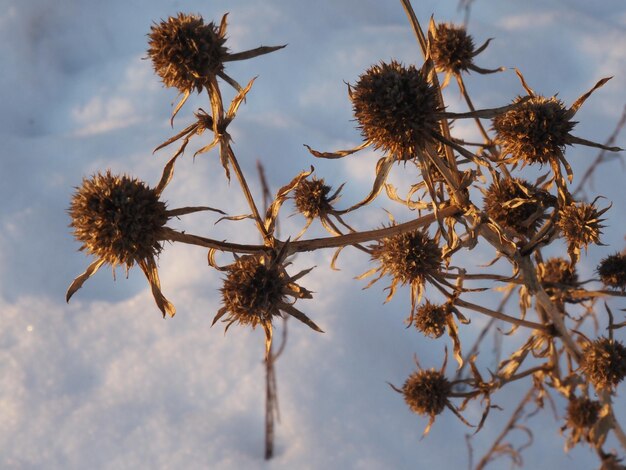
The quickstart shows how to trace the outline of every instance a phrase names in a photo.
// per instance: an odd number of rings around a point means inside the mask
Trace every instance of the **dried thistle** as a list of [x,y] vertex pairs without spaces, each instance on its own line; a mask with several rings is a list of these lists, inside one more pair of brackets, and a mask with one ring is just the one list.
[[282,317],[284,313],[294,317],[316,331],[323,331],[303,313],[294,307],[295,301],[299,299],[312,299],[312,292],[296,284],[297,280],[307,274],[312,268],[300,272],[291,277],[287,272],[283,254],[264,254],[248,255],[237,258],[235,262],[223,268],[228,273],[221,289],[223,305],[214,318],[213,325],[222,317],[227,324],[226,330],[234,323],[254,328],[259,324],[264,328],[266,337],[266,354],[270,350],[272,338],[272,322],[275,317]]
[[416,328],[427,336],[433,338],[438,338],[442,336],[448,323],[451,313],[448,305],[443,305],[433,304],[427,300],[417,308],[414,321]]
[[599,390],[607,389],[610,390],[622,381],[626,375],[626,349],[621,342],[610,338],[601,337],[589,343],[584,347],[581,362],[581,368],[588,378],[591,383]]
[[583,439],[588,442],[593,442],[593,436],[592,429],[599,420],[602,407],[601,403],[595,400],[591,400],[586,397],[574,397],[569,400],[566,412],[566,421],[562,431],[570,428],[571,434],[568,439],[567,449],[573,447]]
[[386,301],[392,298],[398,284],[403,285],[409,284],[411,288],[411,315],[409,322],[411,323],[415,309],[421,298],[426,281],[435,282],[440,278],[439,274],[443,262],[441,250],[435,240],[431,239],[426,231],[417,230],[403,233],[381,240],[370,248],[371,259],[379,263],[379,267],[362,274],[359,279],[363,278],[371,274],[378,273],[378,277],[369,283],[367,288],[387,274],[392,276],[392,283],[388,288],[389,292]]
[[620,253],[616,253],[601,260],[601,261],[597,268],[597,271],[601,281],[607,286],[617,289],[626,290],[626,255]]
[[439,111],[442,111],[438,102],[437,90],[427,79],[427,75],[424,70],[418,70],[413,66],[406,67],[395,60],[388,64],[383,62],[368,69],[350,90],[354,113],[364,138],[373,144],[376,149],[380,148],[401,160],[412,159],[418,151],[423,150],[428,142],[433,142],[433,134],[438,132]]
[[491,219],[504,228],[510,230],[517,236],[532,237],[539,227],[547,218],[546,211],[547,207],[555,204],[555,198],[546,191],[540,189],[524,180],[516,178],[495,179],[489,187],[484,198],[484,209]]
[[262,47],[238,53],[230,53],[226,46],[227,13],[223,16],[219,26],[212,22],[205,24],[202,16],[179,13],[177,15],[152,26],[149,35],[149,43],[148,56],[152,61],[155,72],[160,76],[165,86],[177,88],[183,97],[177,106],[174,115],[182,106],[192,91],[200,92],[204,89],[210,90],[217,77],[221,78],[241,93],[242,88],[238,83],[224,72],[224,62],[244,60],[275,51],[286,46]]
[[449,403],[448,398],[452,389],[452,385],[442,372],[434,369],[428,370],[419,370],[410,375],[403,385],[402,390],[405,400],[410,409],[415,413],[433,418],[441,413]]
[[482,74],[487,74],[497,72],[503,69],[500,68],[491,70],[478,67],[473,62],[474,58],[486,49],[491,39],[488,40],[476,50],[473,38],[467,32],[465,27],[456,25],[449,23],[440,23],[436,25],[432,19],[429,28],[429,46],[430,56],[434,62],[437,72],[445,72],[446,76],[442,85],[445,86],[448,82],[451,75],[458,75],[469,70]]
[[562,235],[568,243],[568,251],[574,262],[578,259],[581,247],[587,249],[589,244],[600,244],[600,236],[604,227],[601,223],[605,220],[600,217],[610,208],[599,210],[592,204],[582,202],[569,204],[560,210],[557,225]]
[[549,259],[545,262],[538,265],[538,276],[546,292],[553,298],[566,301],[574,301],[568,294],[569,290],[577,288],[578,284],[578,276],[575,265],[573,265],[568,261],[560,257],[555,257]]
[[620,147],[610,147],[570,135],[576,123],[572,120],[579,109],[589,96],[597,89],[604,85],[610,78],[605,78],[601,80],[589,91],[578,98],[570,108],[566,108],[563,102],[554,96],[548,98],[536,94],[526,83],[522,75],[518,72],[521,81],[529,96],[525,98],[519,97],[512,102],[517,105],[506,112],[498,115],[493,120],[493,127],[496,133],[495,143],[501,146],[503,156],[510,156],[510,160],[516,163],[520,161],[524,164],[542,164],[551,163],[555,170],[559,169],[559,162],[565,166],[570,180],[572,176],[570,167],[564,156],[565,145],[579,144],[611,151],[620,151]]

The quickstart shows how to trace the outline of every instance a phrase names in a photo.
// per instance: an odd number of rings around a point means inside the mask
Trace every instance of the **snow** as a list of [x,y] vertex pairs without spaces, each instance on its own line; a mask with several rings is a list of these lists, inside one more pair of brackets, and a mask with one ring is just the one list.
[[[108,167],[155,185],[171,150],[151,151],[174,132],[168,122],[177,91],[164,89],[145,58],[146,36],[152,23],[182,10],[216,21],[229,10],[229,45],[234,52],[262,45],[288,44],[288,48],[249,61],[229,64],[228,72],[242,84],[259,75],[232,128],[235,148],[255,194],[260,194],[254,166],[262,159],[274,190],[311,165],[335,187],[348,179],[343,202],[356,201],[370,189],[376,158],[368,151],[341,162],[314,161],[302,144],[327,151],[359,144],[344,81],[351,84],[371,64],[394,57],[407,63],[419,62],[420,54],[399,1],[364,0],[302,2],[245,0],[219,1],[142,0],[97,2],[90,0],[4,0],[0,9],[0,73],[2,157],[0,175],[0,409],[0,467],[22,469],[252,468],[285,469],[355,468],[360,469],[467,468],[466,433],[472,432],[448,412],[438,418],[429,436],[419,441],[428,420],[413,415],[387,382],[400,386],[414,368],[414,353],[424,367],[440,367],[446,340],[431,341],[404,327],[409,293],[401,289],[390,303],[383,306],[385,279],[366,291],[352,278],[367,269],[367,258],[347,250],[339,259],[340,273],[329,270],[330,251],[299,257],[293,269],[318,266],[300,282],[316,293],[313,301],[299,301],[298,306],[327,332],[322,335],[290,320],[287,348],[277,365],[281,420],[276,429],[276,458],[263,461],[264,377],[263,332],[209,325],[219,306],[220,273],[206,266],[206,251],[191,247],[167,246],[159,261],[163,292],[179,309],[175,318],[162,321],[141,271],[117,272],[115,283],[106,268],[90,279],[67,305],[63,296],[68,285],[90,262],[71,237],[67,212],[70,195],[83,178]],[[623,0],[554,2],[474,0],[468,25],[477,42],[497,38],[476,61],[481,67],[518,66],[536,91],[572,102],[603,76],[615,77],[591,97],[577,116],[576,135],[601,142],[610,134],[626,103],[626,5]],[[234,181],[228,186],[215,153],[188,158],[207,138],[191,144],[164,196],[169,206],[210,205],[238,215],[247,211]],[[547,415],[535,421],[535,444],[523,454],[527,468],[596,468],[598,459],[584,448],[563,454],[558,421]],[[610,161],[595,176],[595,190],[613,202],[603,247],[591,247],[585,265],[590,274],[598,259],[623,247],[626,225],[622,167]],[[214,224],[218,217],[209,213],[186,216],[172,225],[193,233],[251,243],[258,239],[250,222]],[[510,69],[496,76],[470,78],[467,83],[478,106],[496,107],[524,91]],[[496,396],[495,401],[509,411],[492,411],[485,429],[474,439],[476,459],[499,432],[523,389],[514,396]],[[414,2],[417,15],[425,26],[431,14],[438,20],[463,20],[455,0]],[[189,123],[195,107],[209,107],[204,96],[192,97],[175,121],[176,131]],[[570,148],[574,168],[579,174],[596,155],[589,148]],[[356,225],[368,228],[388,221],[379,201]],[[283,233],[298,233],[301,218],[283,218]],[[622,386],[617,397],[618,417],[626,416]],[[482,410],[470,406],[464,414],[475,423]],[[458,106],[458,93],[450,89],[451,106]],[[469,327],[479,332],[481,317]],[[470,264],[483,255],[471,254]],[[626,147],[623,133],[617,144]]]

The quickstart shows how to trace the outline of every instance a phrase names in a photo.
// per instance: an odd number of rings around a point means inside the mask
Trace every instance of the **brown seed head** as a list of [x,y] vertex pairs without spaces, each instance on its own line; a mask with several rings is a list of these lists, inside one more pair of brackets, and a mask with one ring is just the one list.
[[332,188],[325,184],[323,179],[318,179],[314,177],[310,180],[302,180],[296,188],[294,199],[297,210],[308,219],[316,218],[327,213],[332,210],[332,199],[328,196]]
[[602,260],[597,268],[598,273],[602,282],[607,286],[618,289],[626,290],[626,255],[624,254],[617,253],[607,257]]
[[362,75],[350,93],[355,116],[358,121],[363,136],[376,147],[390,153],[400,160],[410,159],[429,142],[433,141],[432,134],[438,132],[439,109],[437,91],[427,80],[425,74],[413,66],[406,67],[393,60],[390,64],[382,62],[370,68]]
[[412,373],[402,387],[402,391],[405,401],[411,410],[416,413],[422,415],[427,415],[432,417],[440,414],[444,409],[448,401],[448,397],[451,392],[452,386],[446,377],[440,372],[432,369],[430,370],[422,370]]
[[[569,120],[567,110],[562,102],[554,97],[532,96],[526,101],[513,109],[499,115],[493,119],[493,127],[496,133],[496,143],[501,146],[503,155],[509,155],[516,161],[520,160],[529,164],[536,163],[543,164],[563,156],[564,148],[570,138],[569,133],[576,123]],[[519,103],[522,98],[518,97],[513,103]]]
[[[578,275],[574,266],[562,257],[549,258],[544,264],[538,267],[538,272],[539,278],[546,292],[552,297],[559,296],[565,293],[568,288],[573,288],[577,287]],[[566,294],[564,300],[568,300]]]
[[599,222],[602,222],[601,215],[598,210],[593,204],[583,203],[573,203],[564,207],[560,212],[560,217],[557,225],[565,239],[566,239],[571,247],[579,248],[583,247],[587,248],[588,244],[593,243],[597,245],[600,241],[601,230],[604,226]]
[[182,93],[195,90],[200,93],[212,77],[224,69],[223,61],[227,54],[227,49],[224,45],[226,40],[214,23],[204,24],[202,17],[180,13],[175,16],[152,26],[149,35],[149,42],[148,57],[152,60],[154,69],[167,87],[175,87]]
[[397,282],[402,284],[413,283],[423,285],[427,276],[439,272],[442,264],[442,252],[436,242],[430,238],[426,232],[417,230],[410,232],[404,233],[381,240],[378,244],[373,246],[371,254],[372,259],[380,262],[382,274],[391,274]]
[[626,375],[626,349],[621,342],[611,339],[602,337],[586,345],[584,349],[581,364],[582,369],[592,384],[598,389],[611,389],[622,381]]
[[159,242],[160,231],[168,220],[165,203],[161,202],[155,190],[150,188],[139,180],[123,175],[113,175],[108,171],[104,174],[99,173],[88,179],[83,179],[82,185],[72,196],[69,211],[74,237],[83,244],[81,248],[113,265],[124,265],[130,269],[136,261],[150,258],[159,254],[162,248]]
[[285,285],[289,283],[286,273],[277,265],[271,265],[264,256],[247,255],[240,258],[234,263],[228,267],[228,273],[221,290],[223,303],[230,314],[229,320],[233,320],[243,325],[250,325],[254,327],[259,323],[270,323],[273,316],[279,315],[278,305],[283,302]]
[[444,72],[459,73],[463,71],[467,71],[473,60],[475,47],[472,37],[468,35],[464,27],[454,25],[447,23],[442,23],[437,25],[435,34],[433,40],[430,44],[430,48],[431,56],[435,64],[437,71]]
[[532,236],[547,217],[545,211],[548,204],[552,204],[553,197],[547,192],[540,189],[524,180],[513,178],[506,178],[495,182],[490,185],[484,198],[484,210],[494,221],[503,227],[514,231],[518,234],[528,237]]
[[427,336],[433,338],[438,338],[442,336],[445,331],[447,320],[450,314],[449,308],[445,305],[432,304],[427,300],[417,308],[415,319],[415,324],[416,328]]
[[591,400],[585,397],[577,397],[570,400],[567,409],[567,426],[575,429],[582,430],[590,428],[596,423],[599,417],[599,413],[602,406],[599,401]]

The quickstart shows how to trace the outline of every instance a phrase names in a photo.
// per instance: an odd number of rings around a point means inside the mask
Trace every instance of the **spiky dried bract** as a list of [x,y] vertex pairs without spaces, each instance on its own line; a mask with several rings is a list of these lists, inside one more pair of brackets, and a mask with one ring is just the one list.
[[448,398],[451,392],[452,385],[442,372],[433,369],[417,371],[410,375],[403,385],[402,390],[405,401],[411,410],[418,414],[433,417],[440,414],[444,409],[448,402]]
[[575,397],[569,401],[567,408],[567,426],[575,430],[581,430],[588,429],[596,423],[599,417],[599,413],[602,407],[599,401],[591,400],[586,397]]
[[411,159],[430,142],[434,142],[432,135],[438,131],[439,107],[436,87],[429,83],[424,72],[412,66],[406,67],[396,61],[392,61],[388,64],[383,62],[370,68],[362,75],[352,89],[350,94],[354,112],[363,136],[377,148],[381,148],[401,160]]
[[592,342],[591,342],[584,348],[581,363],[581,367],[591,383],[598,389],[611,389],[620,383],[626,375],[626,349],[620,341],[602,337]]
[[415,230],[390,237],[382,240],[372,247],[371,255],[374,260],[380,262],[382,274],[391,274],[396,282],[403,284],[412,283],[422,285],[426,277],[438,273],[442,265],[442,252],[438,245],[425,231]]
[[113,175],[108,171],[104,174],[99,173],[88,179],[83,179],[82,185],[72,197],[69,210],[74,237],[82,243],[81,250],[85,250],[113,266],[124,265],[129,269],[137,261],[149,259],[160,253],[161,247],[159,240],[160,231],[168,219],[165,203],[160,201],[156,191],[137,179],[124,175]]
[[[515,161],[522,161],[529,164],[537,163],[544,164],[563,156],[564,149],[570,138],[569,133],[576,123],[569,119],[568,111],[562,101],[554,97],[532,96],[524,102],[506,112],[496,116],[493,120],[493,127],[496,133],[495,142],[501,146],[503,155],[509,155]],[[522,97],[514,99],[514,103],[520,103]]]
[[601,230],[604,226],[600,223],[604,220],[600,218],[602,214],[593,204],[585,203],[573,203],[564,207],[561,211],[557,225],[570,247],[576,249],[585,248],[592,243],[597,245],[600,241]]
[[213,77],[224,68],[223,62],[228,53],[225,44],[226,38],[221,34],[218,26],[213,23],[205,24],[203,18],[199,16],[180,13],[175,16],[152,26],[149,35],[149,43],[148,56],[152,60],[154,69],[167,87],[176,87],[181,93],[195,90],[199,93],[209,83],[209,77]]
[[626,254],[616,253],[601,260],[601,261],[597,268],[597,271],[601,281],[607,286],[618,289],[626,290]]
[[446,23],[437,24],[433,40],[430,44],[430,49],[431,57],[435,64],[437,71],[444,72],[459,73],[463,71],[467,71],[472,64],[473,59],[475,55],[475,48],[473,39],[466,31],[464,27]]
[[235,320],[240,324],[255,327],[258,323],[271,322],[273,317],[280,314],[277,307],[284,297],[284,288],[289,282],[285,272],[276,265],[267,264],[265,258],[250,255],[241,257],[228,268],[228,273],[221,290],[223,303],[230,315],[228,320]]
[[495,222],[507,229],[513,230],[516,234],[531,237],[537,230],[546,218],[546,210],[548,206],[554,203],[554,197],[546,191],[540,189],[524,180],[516,178],[507,178],[497,180],[489,186],[484,198],[484,210]]
[[451,314],[447,305],[442,305],[434,304],[426,300],[423,304],[418,307],[416,313],[414,322],[417,329],[429,337],[434,338],[439,338],[444,334],[448,319]]
[[331,190],[330,186],[325,184],[323,179],[318,179],[314,177],[310,180],[303,179],[296,188],[294,198],[295,205],[299,213],[310,219],[315,218],[327,213],[332,210],[332,200],[329,194]]

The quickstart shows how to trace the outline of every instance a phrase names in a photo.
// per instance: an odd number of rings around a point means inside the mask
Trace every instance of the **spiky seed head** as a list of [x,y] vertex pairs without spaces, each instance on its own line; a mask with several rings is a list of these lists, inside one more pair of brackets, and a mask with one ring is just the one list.
[[[520,160],[529,164],[537,163],[543,164],[563,156],[564,148],[570,138],[569,133],[576,123],[569,120],[568,113],[562,101],[554,97],[533,96],[512,109],[495,117],[493,121],[493,127],[496,133],[495,142],[501,146],[503,155],[509,155],[516,161]],[[520,103],[521,97],[514,99],[514,103]]]
[[603,228],[601,216],[598,210],[593,204],[585,203],[573,203],[564,207],[560,212],[560,216],[557,225],[563,236],[568,242],[570,246],[578,248],[587,247],[590,243],[598,244],[600,241],[601,229]]
[[195,90],[200,93],[212,77],[224,69],[223,61],[227,55],[227,49],[224,45],[226,40],[220,33],[219,28],[213,22],[205,25],[202,16],[179,14],[152,26],[149,35],[149,43],[148,56],[152,61],[154,69],[167,87],[175,87],[182,93]]
[[599,401],[591,400],[586,397],[576,397],[569,400],[567,408],[567,425],[572,428],[580,430],[591,428],[597,421],[599,417],[599,413],[602,407]]
[[325,184],[323,179],[318,179],[314,177],[310,180],[301,180],[295,190],[294,200],[297,210],[308,219],[316,218],[327,213],[332,210],[331,201],[329,197],[331,187]]
[[404,160],[413,158],[418,150],[422,150],[428,142],[433,142],[432,135],[438,131],[439,111],[437,89],[427,81],[426,74],[412,66],[406,67],[396,61],[392,61],[388,64],[383,62],[368,69],[359,79],[352,89],[350,94],[355,115],[364,138],[372,142],[374,146],[392,154],[398,159]]
[[626,290],[626,254],[616,253],[601,260],[597,270],[601,280],[605,285],[617,289]]
[[104,174],[98,173],[88,179],[83,179],[82,186],[78,188],[72,197],[68,212],[72,220],[70,225],[73,229],[73,235],[82,244],[81,248],[112,265],[124,265],[128,268],[132,267],[136,261],[150,258],[159,254],[162,248],[159,241],[161,230],[168,220],[165,203],[161,202],[155,190],[148,187],[145,183],[125,175],[113,175],[108,171]]
[[543,283],[558,284],[571,287],[576,285],[578,281],[578,275],[574,266],[571,265],[566,259],[559,257],[549,258],[544,264],[540,273],[540,278]]
[[484,198],[484,210],[493,220],[504,228],[511,229],[520,235],[529,237],[533,235],[546,218],[545,210],[553,198],[549,193],[540,189],[524,180],[516,178],[506,178],[495,182],[490,185]]
[[433,338],[438,338],[442,336],[445,331],[448,318],[451,314],[447,306],[434,304],[427,300],[417,308],[415,319],[415,324],[416,328],[427,336]]
[[582,370],[587,376],[591,383],[598,389],[611,389],[621,382],[626,375],[626,349],[620,341],[602,337],[590,343],[584,348],[581,363]]
[[411,410],[420,415],[435,416],[440,414],[446,406],[452,387],[448,379],[440,372],[433,369],[417,371],[410,375],[403,385],[402,390],[405,401]]
[[433,40],[430,44],[431,57],[435,64],[437,71],[444,72],[459,73],[463,71],[467,71],[473,60],[475,47],[473,39],[466,31],[464,27],[446,23],[441,23],[437,25]]
[[272,317],[279,314],[277,305],[283,301],[285,285],[289,282],[284,271],[278,266],[267,262],[267,258],[263,256],[247,255],[239,258],[233,264],[228,267],[228,273],[221,290],[223,303],[229,314],[229,320],[234,320],[243,325],[250,325],[254,327],[260,323],[271,322]]
[[395,280],[402,284],[413,283],[423,285],[427,276],[432,275],[440,271],[442,263],[442,254],[441,250],[435,241],[429,237],[428,233],[420,230],[415,230],[383,239],[373,246],[371,253],[372,259],[380,262],[383,274],[391,274]]

